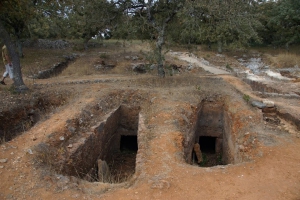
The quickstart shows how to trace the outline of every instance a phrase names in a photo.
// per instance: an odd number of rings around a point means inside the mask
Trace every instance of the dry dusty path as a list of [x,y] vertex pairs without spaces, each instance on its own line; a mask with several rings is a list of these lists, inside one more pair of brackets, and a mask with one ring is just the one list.
[[216,75],[230,74],[230,73],[224,70],[216,68],[216,67],[209,66],[201,62],[195,55],[188,53],[175,52],[171,52],[170,54],[171,56],[175,56],[184,61],[186,61],[204,69],[206,71]]

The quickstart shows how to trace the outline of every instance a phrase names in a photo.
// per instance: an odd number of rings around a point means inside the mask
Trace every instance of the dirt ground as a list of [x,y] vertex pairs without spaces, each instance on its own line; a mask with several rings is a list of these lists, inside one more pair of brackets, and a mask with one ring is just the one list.
[[[63,74],[47,79],[35,80],[35,85],[30,78],[25,78],[25,83],[32,89],[26,94],[14,94],[8,89],[1,89],[0,115],[2,128],[10,129],[12,136],[6,135],[8,141],[2,141],[0,148],[0,199],[140,199],[222,199],[226,200],[237,199],[282,199],[295,200],[300,199],[300,134],[293,119],[300,120],[300,98],[271,97],[267,99],[274,101],[280,115],[276,116],[281,122],[275,124],[264,119],[261,109],[254,107],[245,99],[245,95],[252,100],[262,100],[263,98],[253,91],[251,87],[233,74],[215,75],[200,68],[186,69],[189,64],[177,57],[166,56],[167,62],[185,66],[182,71],[162,79],[157,77],[155,72],[140,74],[128,72],[128,66],[125,73],[111,73],[107,71],[98,74],[75,76]],[[140,106],[138,138],[138,148],[135,164],[135,173],[120,183],[89,182],[78,177],[71,177],[60,173],[52,162],[61,158],[51,158],[50,151],[42,155],[35,148],[40,144],[47,144],[58,147],[63,147],[56,143],[62,140],[70,142],[63,145],[75,144],[82,134],[93,132],[93,126],[106,119],[107,115],[120,105]],[[211,103],[222,102],[228,121],[228,128],[232,143],[232,158],[229,163],[210,167],[200,167],[196,164],[187,162],[186,151],[197,121],[197,115],[202,101]],[[66,135],[72,122],[77,122],[75,135]],[[117,64],[118,72],[124,72],[120,68],[125,66]],[[290,83],[299,89],[300,82]],[[81,62],[83,55],[74,62]],[[130,52],[129,56],[133,56],[136,52]],[[118,62],[125,56],[118,57]],[[235,58],[228,58],[233,63]],[[11,85],[11,79],[6,82]],[[56,148],[58,154],[61,148]],[[44,162],[39,162],[40,157]]]

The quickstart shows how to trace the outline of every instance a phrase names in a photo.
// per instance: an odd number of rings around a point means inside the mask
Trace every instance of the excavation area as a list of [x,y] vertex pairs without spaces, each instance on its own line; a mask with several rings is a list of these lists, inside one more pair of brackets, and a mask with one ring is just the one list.
[[67,151],[65,155],[63,164],[60,164],[61,159],[58,161],[60,165],[58,168],[62,170],[62,174],[70,176],[76,176],[85,180],[93,182],[95,181],[116,183],[125,181],[135,173],[135,166],[136,156],[138,149],[138,133],[139,107],[127,107],[122,105],[110,113],[108,117],[102,122],[92,128],[93,132],[85,133],[87,134],[82,133],[82,137],[77,141],[71,141],[74,139],[70,137],[69,142],[65,142],[64,146]]
[[191,158],[190,159],[193,164],[197,163],[199,165],[203,167],[209,167],[219,165],[224,165],[232,163],[234,157],[233,155],[234,151],[233,142],[231,139],[229,127],[230,127],[230,122],[224,110],[224,106],[222,102],[209,102],[204,100],[200,103],[200,107],[195,124],[196,124],[194,134],[191,138],[195,137],[192,148]]
[[[300,195],[300,155],[298,150],[300,146],[299,133],[299,99],[295,97],[278,96],[272,97],[270,93],[279,92],[271,89],[258,94],[255,88],[266,86],[256,86],[230,74],[216,75],[196,67],[191,70],[183,70],[189,63],[178,61],[177,66],[182,65],[180,73],[171,69],[165,78],[159,78],[152,72],[140,73],[136,72],[120,75],[108,70],[120,70],[117,65],[115,69],[106,69],[106,73],[74,78],[63,74],[53,78],[36,80],[33,93],[13,95],[2,91],[9,106],[0,105],[0,134],[2,139],[0,147],[0,199],[161,199],[298,199]],[[79,56],[71,65],[83,62]]]

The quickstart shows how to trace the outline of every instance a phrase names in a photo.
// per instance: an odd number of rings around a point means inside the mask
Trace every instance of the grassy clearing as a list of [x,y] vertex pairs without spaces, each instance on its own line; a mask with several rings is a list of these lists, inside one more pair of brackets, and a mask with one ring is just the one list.
[[268,62],[272,66],[279,68],[292,68],[296,66],[297,64],[299,67],[300,63],[300,56],[296,55],[298,54],[288,53],[280,53],[277,55],[273,56],[269,54],[266,54],[266,58]]
[[288,51],[284,48],[279,48],[265,47],[255,48],[251,49],[259,52],[263,54],[264,62],[271,66],[271,67],[278,68],[291,68],[296,66],[297,64],[299,67],[300,63],[300,50],[299,46],[292,46]]
[[[64,56],[76,53],[80,55],[74,62],[70,63],[67,69],[62,72],[61,76],[76,77],[100,74],[133,74],[131,68],[134,63],[150,63],[149,57],[151,57],[151,45],[148,41],[132,40],[128,41],[118,40],[91,40],[88,50],[77,48],[83,45],[82,41],[70,41],[74,45],[67,49],[46,49],[24,48],[25,58],[20,59],[24,78],[36,74],[42,70],[48,69],[55,64],[64,60]],[[254,50],[263,54],[264,62],[268,64],[269,66],[277,68],[290,68],[300,64],[300,50],[294,47],[288,53],[285,49],[262,48],[249,49],[248,51],[238,52],[226,52],[227,58],[241,54],[241,55]],[[194,45],[190,47],[173,44],[168,44],[165,50],[170,49],[174,51],[190,51],[199,57],[203,57],[211,63],[220,66],[235,68],[237,64],[234,63],[234,59],[230,60],[225,60],[225,57],[216,57],[216,51],[207,50],[207,46]],[[182,65],[186,64],[178,59],[165,55],[165,61],[167,65],[171,64]],[[110,69],[98,69],[95,67],[103,61],[109,65],[115,65],[115,67]],[[123,58],[130,56],[137,56],[138,60],[125,59]]]
[[64,61],[64,55],[68,55],[73,51],[70,49],[63,49],[65,50],[59,49],[43,49],[29,48],[25,48],[23,49],[25,56],[25,57],[20,59],[22,70],[22,72],[24,76],[29,76],[34,74],[41,70],[47,69],[53,66],[53,65],[62,61]]
[[[64,56],[69,55],[73,53],[79,54],[81,57],[74,62],[70,64],[68,68],[63,72],[62,76],[81,76],[94,74],[119,73],[123,73],[127,72],[128,62],[129,61],[121,62],[126,55],[134,55],[139,56],[142,61],[149,48],[149,43],[136,40],[129,41],[113,40],[105,40],[101,41],[97,40],[90,40],[89,50],[84,50],[82,41],[71,41],[72,47],[65,49],[48,49],[26,48],[23,49],[25,57],[20,59],[22,70],[23,76],[26,77],[31,76],[38,73],[39,71],[51,68],[55,64],[56,64],[65,60]],[[95,65],[103,60],[108,64],[116,65],[116,68],[109,71],[100,71],[95,69]]]

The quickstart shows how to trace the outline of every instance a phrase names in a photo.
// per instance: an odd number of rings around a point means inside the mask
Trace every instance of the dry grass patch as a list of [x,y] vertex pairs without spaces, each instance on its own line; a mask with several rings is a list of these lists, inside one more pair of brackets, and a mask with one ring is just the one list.
[[275,56],[268,54],[266,54],[266,59],[269,64],[274,67],[281,68],[292,68],[296,66],[297,64],[299,67],[300,61],[300,57],[295,54],[291,53],[281,53]]
[[51,68],[54,64],[61,62],[65,60],[64,56],[67,55],[71,54],[71,49],[44,49],[28,48],[24,48],[24,52],[25,56],[24,58],[20,59],[21,66],[22,68],[22,72],[24,76],[29,76],[35,74],[39,71]]
[[75,76],[90,75],[94,73],[95,73],[95,68],[93,67],[93,63],[95,63],[97,59],[97,57],[93,56],[82,56],[78,58],[77,58],[75,62],[69,64],[69,65],[61,74],[61,76]]

